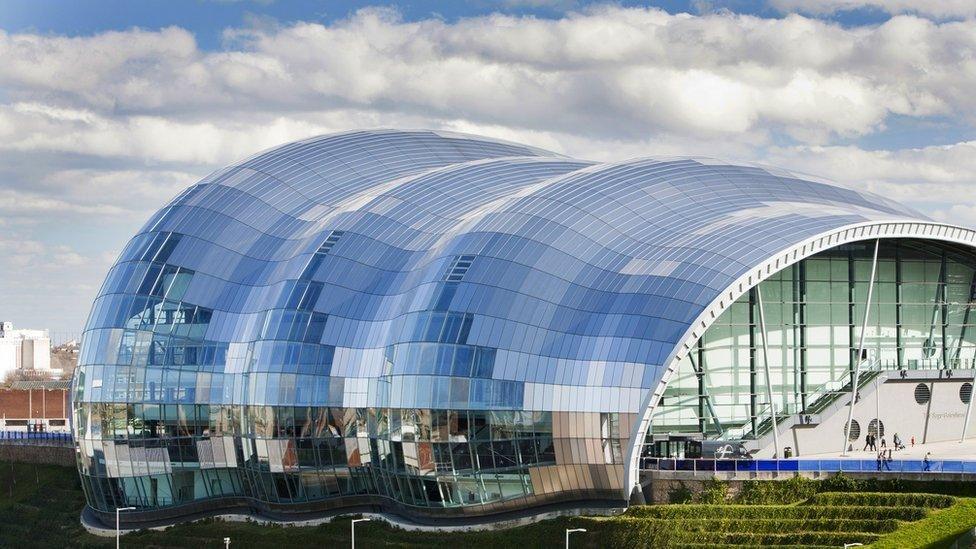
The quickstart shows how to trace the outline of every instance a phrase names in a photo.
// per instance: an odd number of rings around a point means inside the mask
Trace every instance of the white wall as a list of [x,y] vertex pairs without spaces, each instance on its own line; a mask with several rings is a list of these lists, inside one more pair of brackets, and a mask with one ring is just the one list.
[[[904,444],[909,445],[912,436],[920,443],[959,440],[961,436],[967,405],[961,401],[959,394],[963,383],[972,383],[971,373],[962,378],[957,369],[955,378],[947,379],[932,378],[903,380],[896,377],[880,384],[880,389],[864,396],[855,407],[854,418],[860,426],[860,437],[851,443],[857,451],[864,447],[869,421],[879,416],[884,427],[883,434],[890,447],[894,433],[898,433]],[[849,408],[845,406],[817,426],[794,426],[788,436],[782,437],[782,446],[792,446],[797,455],[841,452],[843,434]],[[915,398],[915,389],[921,383],[929,388],[931,396],[927,403],[919,404]],[[976,438],[976,409],[969,423],[967,438]]]
[[30,369],[46,371],[51,370],[51,345],[47,330],[14,330],[10,322],[3,322],[0,331],[0,381],[10,372],[19,369]]
[[11,372],[20,367],[21,361],[21,356],[20,341],[11,339],[0,339],[0,383]]
[[[31,367],[35,370],[51,370],[51,364],[50,364],[51,350],[50,339],[46,337],[25,340],[25,356],[27,351],[26,343],[31,342]],[[26,368],[27,361],[25,357],[24,362]]]

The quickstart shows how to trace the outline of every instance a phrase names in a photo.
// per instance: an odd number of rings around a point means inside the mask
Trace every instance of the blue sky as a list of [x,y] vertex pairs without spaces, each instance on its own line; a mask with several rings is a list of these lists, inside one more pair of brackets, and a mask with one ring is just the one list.
[[[150,29],[177,26],[193,31],[202,49],[212,50],[221,48],[221,32],[224,28],[245,25],[253,18],[267,17],[283,23],[298,21],[316,21],[324,23],[347,17],[359,9],[372,6],[385,6],[397,9],[406,20],[413,21],[435,17],[451,21],[461,18],[503,13],[557,19],[570,10],[577,10],[606,2],[539,1],[511,2],[485,0],[464,2],[453,1],[375,2],[357,0],[343,2],[302,0],[258,2],[251,1],[153,0],[137,2],[122,0],[62,0],[56,1],[6,0],[0,7],[0,26],[9,31],[31,31],[69,35],[79,35],[125,29],[135,26]],[[784,13],[760,1],[738,0],[703,2],[669,0],[656,2],[619,1],[613,4],[626,7],[654,6],[670,13],[700,13],[704,10],[727,9],[738,13],[769,17],[784,17]],[[876,8],[862,8],[829,14],[826,18],[848,25],[875,24],[888,19],[890,15]]]
[[593,159],[689,154],[779,165],[906,201],[934,218],[969,226],[976,220],[976,3],[966,0],[718,0],[594,3],[565,0],[513,0],[462,2],[158,1],[5,1],[0,4],[0,248],[4,284],[0,285],[0,318],[28,327],[47,327],[61,334],[78,334],[103,277],[126,241],[166,200],[215,169],[267,147],[311,135],[362,127],[428,127],[485,134]]

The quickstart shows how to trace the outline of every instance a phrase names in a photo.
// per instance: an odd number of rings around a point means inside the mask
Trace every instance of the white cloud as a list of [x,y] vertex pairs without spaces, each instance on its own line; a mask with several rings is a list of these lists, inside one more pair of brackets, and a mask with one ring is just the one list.
[[318,132],[323,128],[294,119],[283,118],[234,121],[200,122],[183,120],[156,115],[142,115],[122,117],[104,115],[88,110],[51,107],[35,103],[16,103],[11,105],[0,105],[0,151],[41,151],[136,159],[149,162],[168,162],[190,164],[213,164],[250,154],[256,148],[268,147],[285,140]]
[[8,231],[0,235],[0,254],[3,258],[4,278],[0,288],[0,301],[3,305],[4,318],[24,327],[48,328],[79,333],[92,300],[111,262],[100,255],[93,256],[64,245],[50,244]]
[[944,19],[953,18],[967,18],[976,17],[976,4],[971,0],[769,0],[770,6],[785,12],[798,12],[816,15],[825,15],[841,12],[862,9],[870,9],[892,14],[901,14],[910,13]]
[[153,211],[184,188],[200,179],[202,173],[196,174],[176,171],[126,170],[67,169],[47,173],[32,185],[30,189],[0,189],[0,212],[12,215],[48,215],[78,214],[82,216],[129,216],[133,214],[144,216]]
[[928,212],[934,218],[957,224],[976,226],[976,197],[972,194],[976,186],[976,140],[949,145],[897,150],[865,150],[851,146],[805,147],[776,148],[769,151],[763,160],[775,165],[824,176],[851,186],[872,191]]
[[[906,15],[877,26],[849,28],[795,15],[776,20],[722,13],[697,17],[654,10],[602,6],[554,20],[496,15],[449,21],[402,22],[391,10],[366,9],[331,25],[307,23],[226,30],[227,50],[201,52],[190,34],[176,27],[154,32],[135,30],[75,38],[0,33],[0,57],[13,61],[0,75],[0,82],[21,105],[19,115],[46,118],[39,131],[54,124],[87,124],[101,131],[78,144],[111,155],[131,144],[152,147],[155,135],[182,158],[191,147],[201,162],[215,159],[213,132],[245,117],[358,110],[521,127],[528,129],[636,137],[662,131],[682,135],[731,135],[780,131],[805,141],[822,142],[834,135],[855,136],[877,131],[890,113],[914,116],[976,112],[976,98],[969,92],[976,84],[976,30],[964,23],[936,23]],[[21,147],[45,147],[44,139],[22,142]],[[77,141],[70,135],[51,145],[65,147]],[[189,141],[171,139],[180,131],[192,136]]]
[[102,204],[89,205],[79,204],[48,196],[8,189],[0,189],[0,212],[10,215],[22,214],[26,213],[43,215],[48,214],[71,212],[90,215],[116,215],[122,213],[123,209],[117,206]]
[[976,225],[976,205],[972,204],[952,204],[946,208],[933,211],[932,214],[934,218],[950,223],[971,227]]
[[[976,29],[971,22],[938,22],[912,15],[898,15],[879,25],[847,27],[793,13],[773,20],[713,10],[702,1],[703,16],[603,5],[549,19],[498,15],[446,20],[403,21],[392,10],[366,9],[331,24],[258,22],[225,31],[220,51],[202,51],[191,33],[176,27],[153,31],[136,29],[78,37],[0,32],[0,225],[0,257],[14,268],[0,292],[0,304],[21,324],[43,319],[55,329],[79,328],[92,295],[124,241],[151,211],[206,173],[262,149],[310,135],[363,127],[426,127],[459,130],[528,143],[583,158],[612,161],[642,156],[695,155],[765,162],[823,175],[907,202],[941,219],[976,225],[976,141],[916,149],[871,151],[835,143],[885,131],[893,114],[904,122],[942,116],[961,124],[976,123]],[[932,3],[930,10],[899,0],[878,9],[941,18],[962,17],[967,4]],[[775,0],[784,11],[824,13],[880,2]]]
[[911,182],[924,181],[942,184],[976,184],[976,140],[949,145],[897,150],[866,150],[851,146],[804,147],[775,148],[770,150],[767,158],[774,163],[791,166],[806,171],[816,172],[839,181],[896,181]]

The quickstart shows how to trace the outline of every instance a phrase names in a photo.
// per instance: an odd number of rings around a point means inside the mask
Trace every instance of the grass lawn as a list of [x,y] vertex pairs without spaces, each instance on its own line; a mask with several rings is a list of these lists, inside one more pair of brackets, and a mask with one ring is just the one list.
[[[634,507],[621,517],[581,517],[550,520],[515,529],[465,533],[405,532],[379,522],[357,523],[357,547],[417,548],[440,547],[458,549],[489,547],[525,549],[562,546],[565,528],[586,528],[588,533],[573,534],[572,545],[577,548],[632,547],[839,547],[845,543],[858,542],[881,548],[945,547],[976,523],[976,498],[903,493],[803,493],[800,501],[759,504],[701,503]],[[115,540],[88,535],[77,521],[85,500],[74,468],[0,462],[0,547],[112,547]],[[232,538],[232,548],[349,547],[349,517],[316,527],[287,527],[212,520],[177,526],[161,532],[145,531],[123,536],[122,547],[223,547],[224,536]]]

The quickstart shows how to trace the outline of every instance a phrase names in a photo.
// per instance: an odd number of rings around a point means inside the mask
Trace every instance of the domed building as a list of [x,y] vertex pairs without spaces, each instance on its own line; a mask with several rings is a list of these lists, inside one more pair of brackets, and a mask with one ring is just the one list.
[[[90,515],[112,524],[116,507],[136,507],[122,518],[134,524],[224,512],[245,512],[283,520],[366,508],[425,520],[490,519],[558,506],[626,505],[638,484],[641,461],[661,440],[734,440],[756,456],[780,455],[788,440],[800,455],[820,444],[790,431],[794,416],[822,423],[826,438],[841,443],[840,419],[826,417],[856,370],[971,368],[976,348],[969,310],[976,286],[976,232],[931,220],[886,198],[779,170],[696,158],[648,158],[610,164],[579,160],[522,145],[446,132],[377,130],[323,136],[283,145],[217,171],[180,194],[151,218],[126,246],[92,305],[75,379],[73,427]],[[867,433],[874,410],[850,423],[852,440]]]

